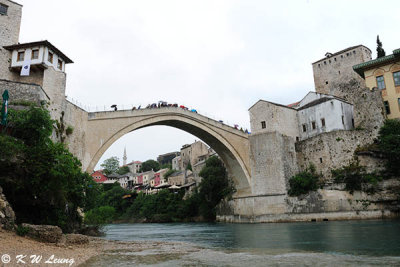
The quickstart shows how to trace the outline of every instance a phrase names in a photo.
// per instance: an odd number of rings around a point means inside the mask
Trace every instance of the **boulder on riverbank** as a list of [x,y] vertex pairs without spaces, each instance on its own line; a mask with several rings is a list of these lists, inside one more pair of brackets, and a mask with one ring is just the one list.
[[5,196],[1,187],[0,188],[0,229],[3,228],[7,230],[13,230],[15,227],[15,221],[16,219],[15,214],[11,206],[7,200]]
[[88,244],[89,243],[89,239],[88,236],[83,235],[79,234],[66,234],[65,237],[65,241],[66,245],[84,244]]
[[23,223],[22,226],[23,227],[27,229],[26,237],[27,236],[37,240],[41,242],[50,243],[56,243],[60,242],[63,236],[63,234],[61,228],[57,226],[47,225],[35,225]]

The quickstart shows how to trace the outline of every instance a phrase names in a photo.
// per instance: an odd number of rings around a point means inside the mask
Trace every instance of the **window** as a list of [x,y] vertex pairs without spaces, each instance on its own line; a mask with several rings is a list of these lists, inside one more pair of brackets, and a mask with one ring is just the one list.
[[322,127],[325,127],[325,119],[323,118],[322,117],[321,122]]
[[321,157],[320,159],[320,163],[324,162],[323,161]]
[[394,82],[395,86],[400,86],[400,71],[396,72],[394,72],[393,75]]
[[304,132],[306,132],[306,124],[304,124],[302,125],[303,131]]
[[7,15],[8,6],[5,5],[0,3],[0,15]]
[[25,51],[20,51],[22,52],[18,52],[17,59],[17,61],[23,61],[24,59]]
[[58,60],[58,64],[57,65],[58,69],[62,70],[62,62],[59,58]]
[[39,50],[37,49],[33,50],[32,49],[32,54],[31,59],[38,59],[39,55]]
[[388,101],[384,101],[384,105],[386,113],[389,114],[390,114],[390,107]]
[[316,128],[316,123],[314,120],[312,123],[312,129],[315,130]]
[[400,111],[400,98],[398,98],[398,103],[399,109]]
[[343,58],[343,55],[341,55],[341,58]]
[[262,129],[265,129],[266,127],[266,122],[264,121],[262,121],[261,124]]
[[335,63],[337,61],[335,57],[334,59]]
[[51,63],[53,63],[53,53],[49,52],[48,55],[48,61]]
[[327,84],[328,84],[328,81],[324,82]]
[[385,89],[385,85],[384,78],[383,76],[378,76],[377,78],[376,76],[377,85],[378,89]]

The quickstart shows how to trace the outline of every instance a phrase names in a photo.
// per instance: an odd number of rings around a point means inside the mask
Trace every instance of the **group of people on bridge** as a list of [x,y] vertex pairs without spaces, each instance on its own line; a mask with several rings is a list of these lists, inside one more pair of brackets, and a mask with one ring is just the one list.
[[[196,109],[190,109],[187,107],[183,105],[178,105],[177,103],[171,104],[170,102],[170,104],[165,101],[158,101],[158,103],[155,103],[149,104],[144,108],[147,109],[151,109],[167,107],[174,107],[178,108],[178,107],[184,110],[187,110],[194,113],[198,113]],[[248,134],[250,134],[250,132],[246,129],[244,130],[241,126],[239,130],[239,126],[240,125],[234,124],[234,128]],[[132,107],[132,111],[135,110],[139,110],[141,109],[141,105],[140,104],[137,108],[134,106]],[[115,104],[110,107],[114,109],[116,112],[118,109],[116,104]],[[221,120],[218,121],[223,124],[225,123]]]

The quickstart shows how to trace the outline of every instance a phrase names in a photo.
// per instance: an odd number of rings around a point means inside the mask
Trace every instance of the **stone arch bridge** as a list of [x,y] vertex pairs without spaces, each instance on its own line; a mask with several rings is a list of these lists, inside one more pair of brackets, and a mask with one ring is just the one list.
[[88,172],[92,171],[105,151],[117,140],[124,135],[138,129],[156,125],[161,125],[174,127],[187,132],[197,137],[206,143],[216,151],[223,161],[227,168],[228,174],[232,177],[237,191],[236,195],[247,195],[251,193],[251,178],[248,134],[217,121],[196,113],[176,107],[161,107],[163,108],[98,112],[94,112],[88,113],[88,119],[85,132],[86,139],[85,146],[85,152],[83,162],[83,168]]

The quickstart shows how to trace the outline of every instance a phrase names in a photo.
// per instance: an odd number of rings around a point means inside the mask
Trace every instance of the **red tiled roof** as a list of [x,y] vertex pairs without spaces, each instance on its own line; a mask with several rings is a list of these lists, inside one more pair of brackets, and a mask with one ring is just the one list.
[[289,107],[297,106],[300,102],[300,101],[286,105]]

